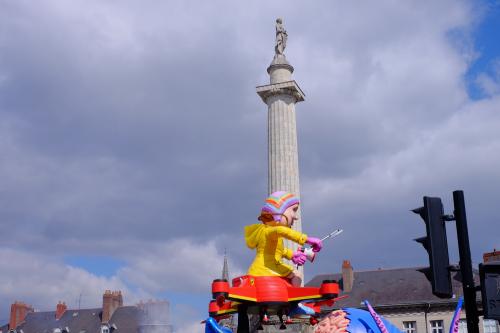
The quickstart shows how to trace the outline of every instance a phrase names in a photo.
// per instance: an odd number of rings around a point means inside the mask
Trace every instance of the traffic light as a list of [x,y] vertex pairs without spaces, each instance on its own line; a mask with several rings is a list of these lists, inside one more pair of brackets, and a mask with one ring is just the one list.
[[484,317],[486,319],[494,319],[500,322],[500,262],[493,262],[495,263],[479,264],[479,268],[482,300],[483,305]]
[[451,278],[449,268],[449,261],[445,221],[445,217],[443,211],[443,206],[440,198],[426,197],[423,198],[424,206],[413,210],[413,212],[420,215],[426,224],[426,228],[427,236],[415,239],[417,242],[421,243],[428,252],[430,267],[422,271],[431,282],[433,294],[441,298],[452,298],[452,293]]

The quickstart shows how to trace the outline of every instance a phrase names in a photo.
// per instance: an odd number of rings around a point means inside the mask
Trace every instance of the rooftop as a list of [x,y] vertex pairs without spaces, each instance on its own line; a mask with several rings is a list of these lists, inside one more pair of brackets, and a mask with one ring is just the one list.
[[[98,308],[93,309],[67,310],[59,320],[55,320],[55,311],[39,312],[32,312],[27,314],[25,321],[18,326],[18,332],[22,329],[24,333],[36,332],[37,333],[53,333],[55,328],[59,328],[62,332],[67,328],[70,333],[84,333],[99,332],[101,325],[101,321],[102,309]],[[141,310],[135,306],[123,306],[116,309],[111,318],[109,324],[116,326],[116,333],[136,333],[139,315]]]

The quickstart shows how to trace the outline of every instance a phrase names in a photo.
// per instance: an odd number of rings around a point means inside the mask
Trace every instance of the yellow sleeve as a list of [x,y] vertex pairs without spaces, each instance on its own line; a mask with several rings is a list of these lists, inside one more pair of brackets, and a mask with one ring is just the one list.
[[301,245],[304,245],[307,239],[307,235],[284,226],[277,226],[272,228],[271,227],[271,232],[275,233],[277,236],[285,238]]
[[291,260],[293,255],[293,251],[292,250],[288,248],[284,248],[283,253],[283,257],[284,257],[289,260]]

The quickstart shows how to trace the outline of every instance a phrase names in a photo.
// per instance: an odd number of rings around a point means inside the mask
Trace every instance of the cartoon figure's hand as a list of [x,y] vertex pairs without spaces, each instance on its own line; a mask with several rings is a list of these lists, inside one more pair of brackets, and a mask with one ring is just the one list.
[[303,265],[305,262],[307,258],[305,254],[299,250],[294,252],[292,258],[292,262],[297,265]]
[[311,245],[314,252],[319,252],[322,248],[322,242],[320,239],[313,237],[308,237],[306,241],[307,244]]

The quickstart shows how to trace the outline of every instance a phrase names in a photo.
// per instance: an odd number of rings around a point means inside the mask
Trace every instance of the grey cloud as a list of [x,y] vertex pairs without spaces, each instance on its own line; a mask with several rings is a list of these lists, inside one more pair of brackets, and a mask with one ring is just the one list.
[[[294,76],[306,93],[306,102],[297,105],[304,225],[304,231],[317,236],[341,225],[346,232],[327,246],[315,265],[307,267],[308,274],[339,269],[342,258],[351,258],[355,267],[424,264],[424,252],[410,241],[424,230],[411,212],[423,194],[448,196],[452,189],[463,188],[470,203],[472,239],[475,259],[485,250],[498,244],[498,239],[486,231],[497,218],[493,208],[498,181],[496,150],[498,121],[493,110],[498,108],[495,94],[490,101],[472,102],[467,96],[462,79],[471,57],[448,37],[450,31],[461,31],[465,37],[474,24],[476,5],[470,2],[348,4],[320,3],[287,5],[283,2],[244,5],[225,1],[205,3],[187,1],[134,3],[74,2],[50,1],[40,5],[19,1],[0,4],[0,184],[0,223],[11,235],[1,241],[4,246],[52,254],[55,246],[63,246],[68,253],[107,253],[126,260],[131,278],[135,247],[153,251],[152,260],[165,243],[180,238],[202,243],[215,238],[214,256],[226,248],[239,272],[250,262],[253,253],[243,246],[242,227],[254,222],[266,192],[266,107],[255,93],[254,86],[268,83],[266,68],[272,59],[275,17],[283,16],[290,36],[286,54],[295,69]],[[156,287],[167,273],[163,272],[147,283]],[[133,276],[135,283],[142,284],[141,276]]]

